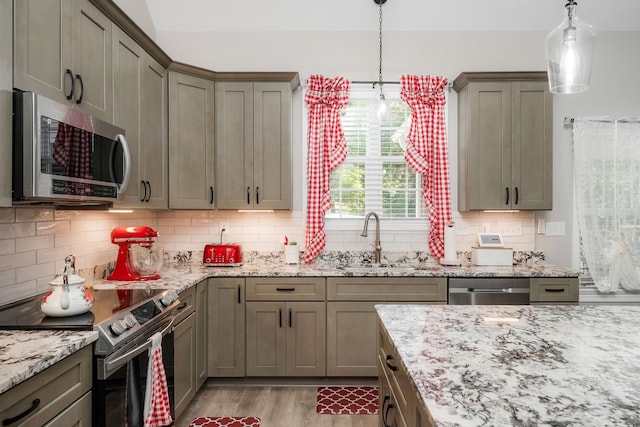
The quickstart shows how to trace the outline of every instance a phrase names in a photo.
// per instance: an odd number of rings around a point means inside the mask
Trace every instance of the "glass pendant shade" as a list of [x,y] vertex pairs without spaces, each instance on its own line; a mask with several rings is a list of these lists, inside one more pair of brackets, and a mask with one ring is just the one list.
[[566,14],[562,23],[547,35],[545,43],[550,92],[557,94],[570,94],[579,93],[587,90],[589,86],[597,32],[592,26],[580,20],[575,13],[576,2],[570,0],[566,6]]
[[380,92],[378,104],[376,110],[376,116],[380,121],[384,121],[388,119],[390,110],[388,102],[381,88],[381,92]]

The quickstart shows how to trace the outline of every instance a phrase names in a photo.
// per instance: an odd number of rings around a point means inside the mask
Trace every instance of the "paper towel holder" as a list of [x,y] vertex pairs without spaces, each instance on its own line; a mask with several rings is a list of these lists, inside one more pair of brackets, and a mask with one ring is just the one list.
[[[455,232],[453,228],[454,226],[454,221],[449,221],[446,226],[444,235],[445,253],[445,257],[441,258],[438,262],[442,265],[449,266],[457,266],[461,265],[461,261],[457,257],[457,253],[455,250]],[[449,254],[449,258],[445,258],[449,250],[448,245],[453,245],[453,254]],[[453,237],[451,236],[453,233]]]

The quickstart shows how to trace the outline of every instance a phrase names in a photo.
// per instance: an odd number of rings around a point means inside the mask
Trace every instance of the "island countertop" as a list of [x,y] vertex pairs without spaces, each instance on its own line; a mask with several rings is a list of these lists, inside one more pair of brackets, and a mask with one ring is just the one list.
[[640,322],[640,306],[463,306],[377,305],[378,315],[411,379],[418,403],[427,408],[439,426],[640,426],[640,421],[640,332],[637,327]]

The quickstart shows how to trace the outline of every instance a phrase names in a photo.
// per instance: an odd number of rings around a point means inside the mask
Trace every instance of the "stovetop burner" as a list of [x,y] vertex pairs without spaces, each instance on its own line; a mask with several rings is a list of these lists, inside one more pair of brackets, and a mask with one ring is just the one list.
[[179,303],[176,291],[146,288],[144,289],[91,289],[95,302],[94,306],[89,312],[75,316],[63,317],[54,317],[46,316],[41,310],[41,303],[43,295],[34,297],[8,306],[0,311],[0,330],[97,330],[100,334],[96,347],[96,354],[106,354],[148,330],[156,320],[160,321],[177,308]]

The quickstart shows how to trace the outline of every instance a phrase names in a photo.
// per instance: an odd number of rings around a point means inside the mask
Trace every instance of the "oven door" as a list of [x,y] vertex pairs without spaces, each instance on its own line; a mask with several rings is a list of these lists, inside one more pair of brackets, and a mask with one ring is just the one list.
[[[94,368],[93,409],[93,427],[111,427],[115,426],[142,427],[144,423],[143,416],[143,411],[147,371],[149,360],[149,350],[151,346],[151,337],[141,343],[125,346],[110,355],[96,357]],[[173,316],[162,321],[151,335],[160,330],[163,335],[162,346],[163,362],[165,369],[170,405],[172,417],[175,417],[174,408],[174,373]]]

